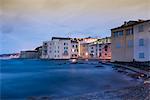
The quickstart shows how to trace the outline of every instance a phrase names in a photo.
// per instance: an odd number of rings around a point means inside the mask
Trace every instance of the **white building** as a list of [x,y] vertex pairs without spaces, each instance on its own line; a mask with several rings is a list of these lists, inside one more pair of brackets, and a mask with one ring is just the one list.
[[80,48],[78,40],[71,40],[71,58],[78,58],[79,56],[79,46]]
[[150,61],[150,20],[146,20],[148,21],[144,21],[135,25],[134,24],[133,30],[134,28],[134,60],[137,61]]
[[42,54],[42,58],[49,59],[67,59],[74,58],[78,58],[79,52],[79,46],[78,41],[74,40],[70,38],[54,37],[53,36],[51,41],[47,41],[43,43]]
[[98,57],[98,53],[97,55],[98,51],[98,44],[92,43],[91,42],[88,46],[88,50],[89,58],[93,59],[97,59]]

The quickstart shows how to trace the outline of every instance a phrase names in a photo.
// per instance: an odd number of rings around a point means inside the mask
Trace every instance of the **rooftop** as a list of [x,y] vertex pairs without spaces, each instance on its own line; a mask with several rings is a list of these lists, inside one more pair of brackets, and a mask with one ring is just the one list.
[[127,27],[136,25],[142,23],[150,21],[150,20],[144,20],[138,19],[140,20],[136,21],[131,20],[127,22],[125,21],[123,25],[119,26],[120,27],[113,28],[110,30],[114,30]]
[[68,40],[72,39],[70,38],[59,37],[52,37],[52,40],[55,39],[67,40]]

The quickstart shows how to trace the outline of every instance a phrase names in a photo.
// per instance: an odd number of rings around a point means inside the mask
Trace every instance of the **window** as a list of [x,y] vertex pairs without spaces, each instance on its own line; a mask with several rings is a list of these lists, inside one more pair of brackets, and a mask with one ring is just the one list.
[[139,25],[138,28],[138,32],[143,32],[144,30],[144,26],[143,25]]
[[67,56],[68,55],[68,51],[65,50],[63,54],[63,55]]
[[139,39],[139,46],[144,46],[144,39]]
[[67,45],[67,43],[64,43],[64,45]]
[[139,53],[139,58],[144,58],[144,53]]
[[114,37],[118,37],[118,32],[114,32]]
[[76,48],[78,48],[78,45],[76,45]]
[[44,45],[47,45],[47,43],[44,43]]
[[128,40],[128,47],[133,47],[133,40]]
[[44,50],[45,53],[47,53],[47,50]]
[[58,51],[57,51],[58,53],[60,52]]
[[101,57],[101,53],[99,53],[99,57]]
[[119,32],[119,36],[123,36],[123,31],[119,31],[118,34]]
[[68,47],[64,47],[64,49],[68,49]]
[[93,49],[93,47],[90,48]]
[[119,43],[117,43],[116,46],[116,48],[121,48],[121,44]]
[[126,35],[130,35],[133,34],[133,29],[127,29],[126,31]]
[[71,46],[74,48],[74,45]]

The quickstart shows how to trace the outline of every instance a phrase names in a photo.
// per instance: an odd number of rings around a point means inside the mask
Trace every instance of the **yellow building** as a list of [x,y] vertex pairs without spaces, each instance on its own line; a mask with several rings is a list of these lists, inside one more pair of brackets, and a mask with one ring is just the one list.
[[[146,51],[148,52],[148,48],[150,48],[146,45],[149,45],[149,35],[150,35],[148,31],[150,25],[149,24],[149,20],[137,20],[139,21],[134,21],[124,22],[124,24],[116,28],[111,29],[111,39],[112,57],[111,61],[113,62],[116,61],[127,62],[131,62],[137,60],[137,57],[143,57],[141,61],[148,61],[144,59],[148,59],[148,53],[147,55],[146,54],[147,58],[144,58],[144,51]],[[138,47],[139,45],[137,44],[143,44],[143,46]],[[144,41],[147,41],[147,44],[146,42],[144,46]],[[142,32],[140,32],[141,30],[142,28]],[[142,33],[144,34],[141,34]],[[141,40],[143,41],[140,41]]]
[[81,44],[80,45],[80,58],[84,59],[88,59],[89,58],[88,49],[88,44],[90,43],[83,43]]
[[133,61],[134,55],[134,50],[133,43],[134,45],[133,41],[134,43],[133,27],[137,22],[138,24],[138,21],[130,21],[128,22],[124,22],[124,24],[116,28],[111,29],[111,39],[112,57],[111,61],[113,62],[116,61],[120,61],[129,62]]

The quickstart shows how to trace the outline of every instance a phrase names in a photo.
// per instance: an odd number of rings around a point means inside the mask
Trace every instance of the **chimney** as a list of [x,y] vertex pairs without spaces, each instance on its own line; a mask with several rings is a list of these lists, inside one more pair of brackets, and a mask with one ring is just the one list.
[[127,23],[128,22],[124,21],[124,25],[127,25]]

